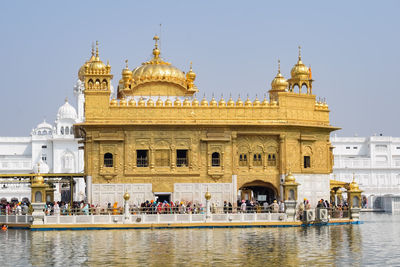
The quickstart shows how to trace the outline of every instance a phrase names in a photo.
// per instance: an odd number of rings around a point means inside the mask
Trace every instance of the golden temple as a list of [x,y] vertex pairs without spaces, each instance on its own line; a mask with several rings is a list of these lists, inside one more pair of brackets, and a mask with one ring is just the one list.
[[88,199],[93,203],[105,204],[116,201],[122,202],[123,192],[130,192],[132,204],[156,198],[160,200],[203,202],[204,193],[209,188],[214,202],[221,205],[225,201],[236,202],[239,198],[270,202],[284,197],[283,183],[289,168],[299,185],[298,198],[330,199],[329,175],[332,171],[333,161],[332,148],[329,138],[331,132],[338,129],[330,125],[328,104],[317,100],[313,94],[311,69],[302,62],[300,51],[297,62],[292,69],[290,79],[286,80],[281,73],[280,66],[268,92],[270,98],[224,99],[198,99],[195,94],[200,91],[195,84],[196,75],[191,66],[186,74],[163,59],[158,43],[159,37],[155,35],[153,55],[150,60],[131,70],[126,60],[126,66],[122,71],[115,99],[111,95],[111,66],[101,61],[97,46],[91,57],[79,70],[79,76],[85,87],[85,122],[76,125],[77,131],[84,141],[85,157],[85,172],[88,177]]

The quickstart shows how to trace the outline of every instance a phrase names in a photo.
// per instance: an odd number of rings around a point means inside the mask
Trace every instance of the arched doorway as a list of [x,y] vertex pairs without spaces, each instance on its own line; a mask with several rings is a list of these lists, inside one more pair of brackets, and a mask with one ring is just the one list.
[[278,192],[276,188],[270,183],[259,180],[257,180],[245,184],[241,187],[239,188],[240,192],[240,196],[241,200],[257,201],[261,204],[268,202],[270,205],[274,200],[278,199]]

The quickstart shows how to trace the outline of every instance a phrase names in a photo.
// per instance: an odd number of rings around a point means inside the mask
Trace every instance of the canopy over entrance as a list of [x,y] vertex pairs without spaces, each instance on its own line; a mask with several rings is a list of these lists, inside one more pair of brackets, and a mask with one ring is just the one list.
[[259,180],[256,180],[245,184],[240,188],[239,187],[240,193],[240,200],[259,201],[257,202],[262,203],[266,202],[271,203],[278,198],[278,190],[270,183]]

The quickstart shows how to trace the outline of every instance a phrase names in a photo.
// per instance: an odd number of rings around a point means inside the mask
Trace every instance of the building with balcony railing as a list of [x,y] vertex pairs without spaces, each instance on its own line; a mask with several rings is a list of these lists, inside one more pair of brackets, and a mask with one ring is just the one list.
[[330,178],[345,182],[351,182],[353,174],[365,196],[369,198],[368,204],[371,208],[374,204],[374,197],[390,194],[395,195],[400,195],[400,137],[381,136],[359,137],[339,137],[335,135],[331,139],[334,156],[334,163],[333,172]]

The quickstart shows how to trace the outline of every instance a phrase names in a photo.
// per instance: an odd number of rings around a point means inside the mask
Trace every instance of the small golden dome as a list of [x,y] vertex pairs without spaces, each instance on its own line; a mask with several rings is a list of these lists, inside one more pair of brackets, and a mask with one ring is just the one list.
[[199,106],[199,102],[197,98],[195,97],[192,101],[192,106],[194,107],[198,107]]
[[181,106],[181,102],[179,98],[177,96],[174,102],[174,106],[176,107],[180,107]]
[[167,107],[171,107],[172,106],[172,102],[168,97],[165,102],[165,106]]
[[144,107],[146,104],[144,99],[142,98],[144,97],[140,97],[139,101],[138,102],[138,106],[140,107]]
[[206,191],[205,196],[206,200],[210,200],[211,198],[211,194],[210,191],[209,193],[207,189],[207,193]]
[[232,107],[236,104],[235,103],[231,96],[230,97],[227,104],[228,107]]
[[188,98],[186,97],[183,102],[183,106],[186,107],[192,106],[191,105],[191,104]]
[[85,70],[88,66],[88,62],[85,62],[85,64],[83,64],[80,68],[78,72],[78,76],[79,80],[83,81],[82,82],[84,81],[85,71]]
[[130,199],[130,194],[126,191],[123,196],[124,200],[127,201]]
[[277,74],[271,83],[271,89],[275,91],[285,91],[288,86],[288,82],[287,81],[282,75],[280,71],[280,61],[279,63],[278,72]]
[[225,107],[226,105],[226,103],[222,95],[221,98],[218,104],[220,108],[221,107]]
[[249,98],[248,96],[245,102],[245,107],[251,107],[252,106],[252,102]]
[[190,64],[190,69],[188,73],[187,71],[186,77],[188,81],[192,81],[193,82],[195,80],[196,76],[195,72],[193,72],[192,67],[192,61]]
[[110,101],[110,105],[113,106],[117,106],[118,105],[118,101],[114,98]]
[[295,178],[292,174],[290,170],[289,170],[288,174],[285,178],[285,183],[295,183]]
[[163,106],[163,102],[161,98],[159,97],[161,96],[159,96],[156,102],[156,106],[158,107],[162,107]]
[[239,97],[237,101],[236,102],[236,106],[241,107],[243,107],[243,102],[240,97],[240,94]]
[[265,107],[269,106],[269,103],[266,97],[267,96],[265,96],[261,104],[264,108]]
[[257,96],[256,97],[256,98],[253,103],[254,108],[255,107],[259,107],[260,106],[260,102]]
[[126,69],[125,67],[122,71],[122,79],[125,83],[123,84],[127,84],[132,77],[132,72],[133,71],[129,70],[128,65],[128,60],[124,61],[126,62]]
[[43,176],[40,175],[40,173],[37,173],[33,180],[33,184],[37,185],[41,185],[44,184],[44,180]]
[[153,107],[154,106],[154,102],[151,97],[150,97],[148,101],[147,102],[147,106],[149,107]]
[[271,106],[276,107],[278,104],[279,103],[275,100],[274,99],[271,103]]
[[127,100],[124,98],[123,97],[120,101],[120,106],[126,106],[127,104]]
[[135,102],[134,98],[133,98],[129,100],[128,105],[129,106],[136,106],[136,100]]
[[100,60],[99,56],[98,45],[98,41],[96,41],[96,56],[91,58],[88,63],[87,68],[90,72],[98,73],[106,70],[107,68],[105,64]]
[[206,96],[204,96],[201,102],[201,106],[204,107],[208,106],[208,102],[205,97]]
[[217,102],[214,97],[213,95],[211,102],[210,100],[210,106],[213,107],[217,107]]
[[352,183],[350,183],[349,187],[351,191],[357,191],[359,190],[359,186],[357,182],[355,182],[355,178],[353,176],[353,180]]
[[297,78],[308,79],[310,75],[309,68],[303,64],[302,60],[301,59],[301,48],[299,45],[299,52],[298,61],[291,71],[291,78]]

